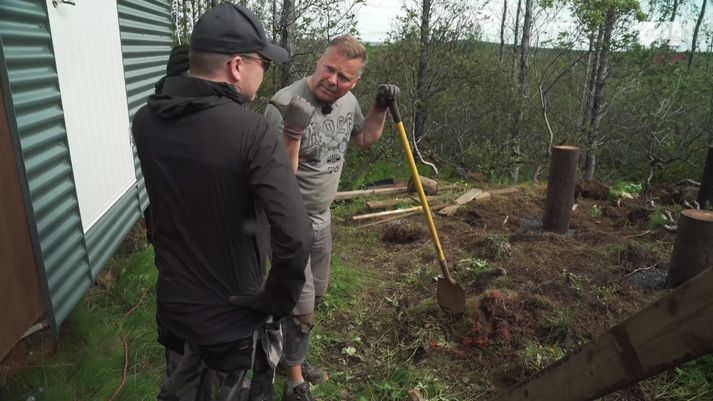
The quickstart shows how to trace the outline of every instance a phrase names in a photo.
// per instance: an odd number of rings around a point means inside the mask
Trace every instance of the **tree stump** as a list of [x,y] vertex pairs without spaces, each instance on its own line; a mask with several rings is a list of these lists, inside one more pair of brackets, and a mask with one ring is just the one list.
[[[421,176],[420,178],[424,191],[426,195],[436,195],[438,192],[438,181],[425,177]],[[407,187],[407,192],[412,193],[416,193],[416,187],[413,181],[413,177],[411,177],[408,182]]]
[[698,202],[702,208],[713,209],[713,146],[709,146],[708,151],[698,196]]
[[667,284],[673,288],[677,287],[703,271],[713,266],[713,212],[691,209],[682,211],[678,224],[678,228],[667,279]]
[[552,148],[548,183],[547,196],[543,224],[545,230],[561,234],[567,233],[574,199],[575,186],[580,152],[579,147],[569,146],[556,146]]

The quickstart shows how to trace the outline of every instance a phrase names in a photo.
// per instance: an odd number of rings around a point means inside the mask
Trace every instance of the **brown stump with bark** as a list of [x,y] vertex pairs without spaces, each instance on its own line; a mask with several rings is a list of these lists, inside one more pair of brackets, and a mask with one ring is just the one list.
[[698,202],[702,208],[713,209],[713,146],[709,146],[704,170],[698,195]]
[[[424,191],[426,195],[436,195],[438,192],[438,181],[425,177],[421,176],[420,178]],[[416,187],[412,177],[408,180],[407,188],[407,192],[412,193],[416,193]]]
[[713,212],[700,210],[684,210],[680,216],[676,238],[667,279],[667,284],[672,287],[677,287],[703,271],[713,266]]
[[547,195],[543,224],[545,230],[551,231],[556,233],[563,234],[567,232],[569,228],[569,222],[574,201],[574,197],[578,163],[580,154],[580,148],[572,146],[554,146],[552,150],[549,173]]

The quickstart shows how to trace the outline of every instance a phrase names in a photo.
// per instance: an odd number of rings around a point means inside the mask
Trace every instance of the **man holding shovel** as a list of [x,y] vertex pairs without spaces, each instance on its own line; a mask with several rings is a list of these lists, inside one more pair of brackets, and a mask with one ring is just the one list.
[[[376,142],[382,135],[389,104],[397,99],[399,89],[393,85],[381,85],[378,89],[374,106],[365,119],[355,96],[350,92],[358,83],[367,61],[366,48],[350,34],[334,38],[319,59],[313,74],[277,92],[272,98],[265,112],[266,119],[279,127],[312,223],[314,238],[306,271],[306,282],[292,316],[282,320],[285,339],[282,363],[287,378],[283,401],[313,400],[308,382],[317,384],[326,380],[326,373],[305,363],[309,345],[310,333],[314,323],[314,311],[326,293],[329,277],[332,240],[330,206],[336,193],[348,144],[351,143],[364,148]],[[307,100],[301,105],[307,110],[314,106],[315,111],[310,123],[305,129],[300,129],[293,119],[285,117],[286,105],[295,95]]]

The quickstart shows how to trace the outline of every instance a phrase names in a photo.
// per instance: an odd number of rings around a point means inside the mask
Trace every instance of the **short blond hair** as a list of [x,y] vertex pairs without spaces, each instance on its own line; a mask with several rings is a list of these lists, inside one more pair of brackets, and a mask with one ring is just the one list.
[[338,50],[341,54],[350,59],[360,59],[362,62],[362,69],[367,65],[368,58],[366,49],[361,42],[352,35],[347,34],[345,35],[337,36],[331,40],[327,48],[327,51],[333,48]]

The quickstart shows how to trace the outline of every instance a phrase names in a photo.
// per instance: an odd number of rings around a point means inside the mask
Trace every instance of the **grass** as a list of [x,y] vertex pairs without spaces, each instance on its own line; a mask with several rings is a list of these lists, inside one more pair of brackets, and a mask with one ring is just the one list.
[[[330,372],[330,381],[313,389],[317,398],[323,401],[362,401],[405,400],[409,389],[418,388],[428,401],[469,401],[490,399],[502,384],[493,383],[491,367],[479,362],[480,355],[493,351],[475,350],[466,360],[449,354],[461,340],[450,335],[458,324],[471,324],[467,315],[462,323],[446,319],[433,296],[434,256],[430,244],[393,251],[382,246],[378,232],[338,224],[334,232],[334,251],[330,287],[313,333],[310,361]],[[129,362],[126,382],[117,400],[154,400],[164,366],[163,349],[156,341],[154,284],[157,276],[151,249],[143,249],[128,257],[114,259],[100,286],[91,289],[63,326],[59,338],[55,340],[51,335],[38,335],[25,368],[9,377],[1,400],[25,401],[29,395],[43,389],[42,400],[62,401],[109,400],[120,384],[124,363],[124,337],[127,341]],[[563,356],[566,351],[582,341],[573,329],[578,318],[572,308],[567,307],[542,316],[542,326],[548,332],[545,339],[529,339],[526,346],[502,357],[501,363],[518,367],[523,375],[529,375]],[[641,387],[651,399],[672,400],[713,400],[713,356],[695,361],[641,383]],[[582,291],[593,291],[597,301],[607,306],[617,294],[614,287],[590,285],[585,279],[565,272],[563,278],[566,284]],[[475,279],[494,262],[473,258],[461,260],[460,272]],[[340,203],[334,211],[335,219],[342,219],[365,208],[363,201]],[[598,253],[611,258],[625,249],[625,243],[596,249]],[[499,287],[512,285],[515,292],[520,278],[508,275],[493,282]],[[282,377],[275,382],[276,400],[280,400]],[[500,237],[496,244],[506,243]]]
[[[146,249],[126,259],[115,259],[110,271],[115,272],[117,278],[105,281],[106,287],[95,287],[89,291],[61,328],[59,337],[55,340],[51,334],[44,333],[33,340],[39,343],[34,345],[35,352],[29,356],[26,367],[8,379],[6,400],[26,400],[29,395],[42,389],[42,400],[63,401],[86,400],[107,400],[114,394],[121,381],[124,364],[124,337],[128,345],[128,358],[127,381],[116,400],[154,400],[157,387],[157,380],[163,369],[163,349],[156,341],[154,282],[156,278],[152,250]],[[127,312],[136,306],[128,317]]]

